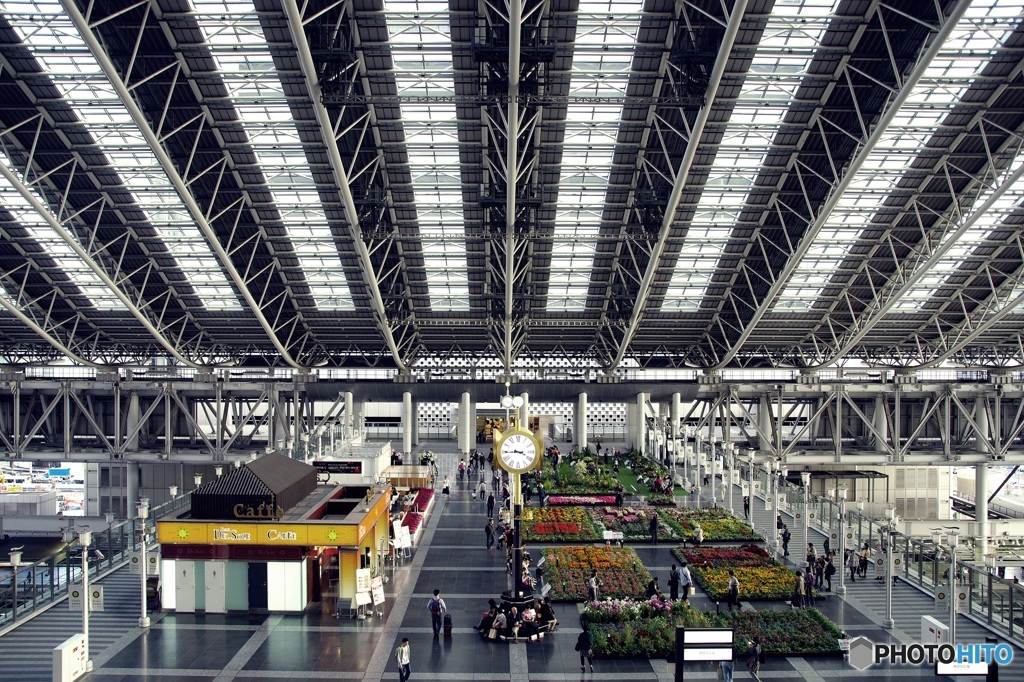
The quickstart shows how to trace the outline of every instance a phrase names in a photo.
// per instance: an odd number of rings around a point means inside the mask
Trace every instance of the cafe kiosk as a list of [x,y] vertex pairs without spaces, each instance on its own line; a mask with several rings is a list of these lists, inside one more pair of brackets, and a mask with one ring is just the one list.
[[317,469],[300,461],[270,453],[244,465],[192,492],[191,505],[157,521],[157,534],[161,546],[163,586],[162,608],[184,613],[269,612],[295,613],[304,611],[309,604],[335,597],[347,604],[356,593],[357,571],[377,565],[380,549],[389,546],[389,491],[385,486],[317,486]]

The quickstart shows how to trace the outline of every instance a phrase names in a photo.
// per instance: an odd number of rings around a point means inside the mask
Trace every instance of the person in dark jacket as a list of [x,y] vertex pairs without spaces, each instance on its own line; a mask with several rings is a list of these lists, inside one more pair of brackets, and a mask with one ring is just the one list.
[[585,660],[589,663],[591,671],[594,671],[593,659],[592,640],[586,625],[584,625],[584,629],[580,634],[574,649],[579,652],[580,657],[581,671],[585,671]]
[[649,531],[651,536],[652,544],[657,545],[658,543],[658,516],[656,512],[652,512],[652,515],[649,521]]

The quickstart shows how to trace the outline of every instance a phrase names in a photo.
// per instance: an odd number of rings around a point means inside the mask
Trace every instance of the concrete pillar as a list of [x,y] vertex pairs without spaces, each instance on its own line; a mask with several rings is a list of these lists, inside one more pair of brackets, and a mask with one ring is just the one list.
[[766,393],[760,396],[758,416],[758,446],[761,451],[766,452],[773,452],[772,425],[773,423],[770,398]]
[[419,423],[418,417],[419,409],[419,401],[413,401],[412,406],[412,427],[411,431],[412,435],[412,442],[413,446],[419,446],[420,442]]
[[137,429],[140,419],[140,413],[139,398],[136,393],[131,393],[128,398],[126,418],[126,426],[124,446],[124,451],[137,451],[139,448],[139,442]]
[[468,431],[469,447],[470,451],[477,448],[477,406],[475,400],[470,399],[469,420],[469,433]]
[[402,411],[401,415],[403,440],[402,445],[402,453],[407,456],[411,454],[413,447],[413,432],[415,429],[415,418],[413,410],[412,396],[411,392],[405,391],[402,397]]
[[523,428],[529,428],[530,405],[528,392],[522,392],[520,395],[523,401],[522,405],[519,409],[519,420]]
[[627,430],[627,434],[629,445],[641,451],[646,450],[646,410],[647,394],[642,392],[637,394],[634,402],[629,406],[628,415],[629,418]]
[[874,450],[877,452],[885,452],[888,447],[888,421],[886,412],[887,402],[885,396],[876,396],[875,400],[873,420],[873,426],[877,433]]
[[574,437],[575,441],[581,449],[585,448],[588,444],[588,437],[586,424],[587,422],[587,399],[588,397],[586,392],[582,392],[578,394],[577,407],[575,411]]
[[354,397],[352,392],[344,392],[344,400],[345,404],[344,411],[344,438],[346,442],[351,442],[354,434],[355,423],[354,420],[355,416]]
[[461,396],[460,404],[458,412],[457,425],[458,448],[461,453],[468,454],[470,447],[469,432],[472,427],[469,422],[470,410],[470,394],[464,391]]
[[139,498],[139,464],[130,460],[126,465],[126,517],[130,519],[136,517]]

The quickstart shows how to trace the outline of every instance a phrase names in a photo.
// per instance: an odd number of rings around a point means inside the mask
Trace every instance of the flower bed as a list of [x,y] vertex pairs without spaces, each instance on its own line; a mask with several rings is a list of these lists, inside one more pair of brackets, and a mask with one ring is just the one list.
[[665,539],[672,540],[680,537],[673,528],[665,524],[656,510],[651,509],[621,508],[607,506],[600,509],[593,509],[587,510],[595,522],[603,525],[608,531],[622,532],[624,540],[650,540],[649,520],[652,515],[659,518],[659,537]]
[[550,597],[555,600],[572,601],[585,601],[587,597],[587,581],[592,570],[596,570],[602,584],[599,590],[599,598],[630,598],[642,595],[651,576],[633,549],[616,547],[571,546],[545,549],[547,580],[551,585]]
[[669,506],[673,507],[677,504],[674,495],[659,493],[651,493],[646,496],[647,503],[652,506]]
[[780,599],[787,599],[792,595],[796,580],[795,573],[777,562],[762,549],[751,545],[745,545],[739,548],[673,548],[673,553],[677,558],[688,563],[690,571],[696,581],[714,600],[724,601],[727,597],[729,577],[729,570],[733,570],[740,584],[740,601]]
[[521,526],[524,539],[532,542],[597,540],[601,537],[586,511],[576,507],[541,508],[524,510]]
[[680,537],[688,540],[693,538],[695,525],[699,523],[704,531],[704,540],[763,540],[750,526],[729,514],[726,509],[698,509],[676,508],[663,508],[658,510],[667,525],[675,529]]
[[554,506],[564,506],[566,505],[581,506],[603,505],[614,504],[615,500],[615,495],[548,495],[545,500],[546,504]]
[[734,629],[734,650],[744,653],[748,641],[755,635],[760,635],[765,653],[771,655],[840,655],[839,639],[845,636],[838,626],[815,609],[782,610],[782,611],[767,610],[711,614],[706,615],[711,627],[728,627]]
[[801,655],[840,655],[839,641],[844,635],[838,627],[815,609],[797,610],[720,613],[704,613],[683,602],[669,603],[654,598],[649,602],[625,600],[598,602],[587,605],[580,619],[589,626],[596,655],[610,657],[669,657],[675,651],[675,627],[726,627],[734,629],[734,651],[741,660],[753,635],[761,635],[765,652],[774,656]]

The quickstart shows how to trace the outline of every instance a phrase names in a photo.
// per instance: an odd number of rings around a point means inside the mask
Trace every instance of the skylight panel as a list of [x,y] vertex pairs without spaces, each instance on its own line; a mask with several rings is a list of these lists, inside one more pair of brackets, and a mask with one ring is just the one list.
[[[556,239],[552,250],[546,310],[553,312],[582,312],[586,306],[595,250],[607,197],[608,179],[616,146],[615,138],[622,113],[622,105],[600,105],[577,101],[567,105],[561,169],[554,227]],[[568,92],[574,97],[620,97],[625,93],[635,48],[642,2],[617,0],[613,2],[580,2],[574,57]],[[608,17],[614,10],[614,20]]]
[[[460,167],[456,107],[452,104],[435,102],[414,104],[403,102],[400,107],[418,227],[424,238],[422,255],[432,309],[440,311],[464,311],[469,309],[469,288],[461,175],[451,169]],[[448,96],[455,95],[448,1],[420,2],[413,0],[387,0],[385,7],[397,89],[400,96]]]
[[687,258],[681,258],[675,268],[661,308],[666,311],[692,312],[698,309],[739,216],[793,98],[813,57],[814,49],[827,29],[827,23],[834,11],[834,2],[816,0],[780,0],[775,3],[730,119],[712,171],[711,180],[729,178],[728,182],[716,182],[702,192],[682,248],[682,253],[687,253],[693,241],[703,241],[705,262],[693,268]]
[[[77,255],[67,243],[59,236],[33,207],[6,179],[0,176],[0,203],[11,216],[14,222],[26,231],[45,251],[91,302],[96,308],[109,309],[121,308],[122,304],[112,291]],[[34,189],[29,189],[34,197],[42,203],[47,203]],[[11,171],[15,170],[4,155],[3,161]]]
[[[914,161],[920,149],[967,91],[974,76],[981,71],[1017,22],[1024,5],[1015,2],[1016,10],[1005,26],[995,25],[988,17],[994,8],[984,4],[972,4],[938,55],[933,61],[839,202],[837,209],[829,219],[829,225],[840,219],[847,230],[845,241],[840,242],[833,238],[828,240],[830,250],[828,267],[837,270],[865,229]],[[775,307],[788,310],[810,309],[817,296],[808,286],[789,283],[777,300]],[[905,298],[896,304],[894,311],[917,310],[923,297],[917,294]],[[993,224],[984,219],[961,244],[977,243],[980,230],[992,229]],[[794,276],[819,265],[804,261],[795,269]],[[956,266],[948,258],[944,267],[948,275]],[[824,233],[818,235],[816,243],[826,239]],[[961,256],[968,252],[961,249],[952,249]],[[932,291],[936,288],[930,285],[926,290]]]
[[[233,288],[207,246],[199,256],[189,243],[206,243],[174,189],[126,110],[103,75],[102,71],[59,3],[52,0],[37,0],[30,3],[6,3],[7,10],[25,10],[7,16],[13,29],[30,49],[53,85],[73,107],[84,90],[90,90],[93,96],[88,106],[74,107],[80,122],[97,141],[116,170],[126,172],[122,178],[134,197],[134,202],[160,237],[206,308],[237,309],[241,307]],[[95,300],[98,305],[113,306],[108,296]],[[68,263],[62,255],[59,261]]]
[[350,311],[356,307],[347,286],[335,236],[330,228],[282,83],[258,18],[251,3],[245,6],[246,18],[232,17],[226,20],[220,16],[226,3],[216,1],[192,0],[196,11],[205,16],[198,23],[209,45],[223,83],[232,95],[239,123],[245,131],[249,146],[256,157],[276,210],[292,244],[312,297],[319,310]]

